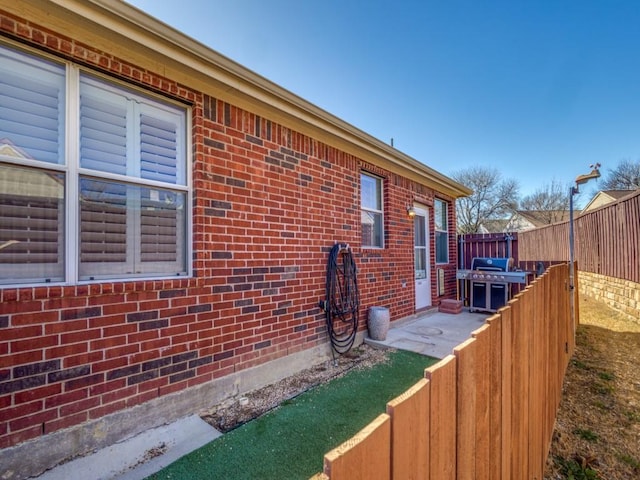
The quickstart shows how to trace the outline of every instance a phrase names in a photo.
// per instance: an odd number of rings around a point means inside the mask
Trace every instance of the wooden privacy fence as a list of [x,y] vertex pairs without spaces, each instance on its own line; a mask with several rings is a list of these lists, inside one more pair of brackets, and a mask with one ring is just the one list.
[[[548,262],[541,258],[526,261],[520,260],[519,253],[518,240],[519,236],[518,232],[510,233],[466,234],[458,235],[458,269],[470,269],[473,257],[510,257],[514,259],[513,268],[537,274],[540,264],[545,268],[556,262]],[[459,299],[464,301],[465,306],[469,304],[469,282],[462,279],[459,283]],[[525,285],[513,283],[508,285],[510,296],[519,293]]]
[[[519,238],[529,232],[515,232],[509,233],[469,234],[458,235],[458,269],[470,269],[473,257],[512,257],[514,261],[514,268],[518,268],[524,271],[538,272],[540,265],[545,268],[551,265],[568,261],[568,252],[564,260],[553,260],[542,250],[534,253],[527,250],[527,255],[521,255]],[[568,229],[566,240],[560,240],[561,244],[568,248]],[[512,285],[516,291],[520,291],[518,285]],[[532,244],[528,242],[526,245],[527,249]]]
[[510,233],[468,234],[458,235],[458,253],[459,257],[458,262],[458,267],[464,269],[470,269],[473,257],[513,257],[516,262],[518,261],[518,232]]
[[471,338],[454,349],[453,353],[425,371],[425,377],[404,393],[388,403],[387,410],[352,438],[325,455],[323,472],[313,476],[314,480],[424,479],[431,480],[476,479],[481,480],[542,479],[551,439],[565,371],[574,347],[574,335],[570,314],[567,265],[552,266],[473,334]]
[[[575,256],[581,270],[640,283],[640,190],[615,202],[577,216],[574,222]],[[521,261],[534,260],[569,261],[569,223],[566,222],[519,233],[519,256]]]

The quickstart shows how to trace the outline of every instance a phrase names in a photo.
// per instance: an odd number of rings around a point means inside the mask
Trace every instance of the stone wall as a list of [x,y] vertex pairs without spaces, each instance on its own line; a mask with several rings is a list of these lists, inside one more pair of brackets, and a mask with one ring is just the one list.
[[630,320],[640,324],[640,284],[631,281],[589,272],[580,271],[579,274],[579,280],[578,284],[579,292],[593,298],[606,304],[615,310],[622,313],[627,316]]

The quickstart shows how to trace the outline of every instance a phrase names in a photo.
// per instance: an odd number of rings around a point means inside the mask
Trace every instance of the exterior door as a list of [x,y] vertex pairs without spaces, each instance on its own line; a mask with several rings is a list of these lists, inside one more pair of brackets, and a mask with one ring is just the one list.
[[418,207],[414,207],[416,214],[414,217],[414,261],[415,283],[415,307],[417,311],[431,305],[431,297],[430,260],[429,241],[429,233],[428,210],[424,207]]

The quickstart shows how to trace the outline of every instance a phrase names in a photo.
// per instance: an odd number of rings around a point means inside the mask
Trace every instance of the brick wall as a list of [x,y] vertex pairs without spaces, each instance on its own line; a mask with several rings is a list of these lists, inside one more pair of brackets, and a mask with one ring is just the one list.
[[[192,105],[193,179],[193,278],[172,280],[111,282],[97,284],[0,289],[0,449],[63,429],[326,342],[324,316],[317,303],[323,297],[327,254],[335,241],[350,243],[357,259],[361,292],[361,330],[366,327],[366,309],[372,305],[388,306],[394,320],[414,313],[413,266],[413,226],[405,211],[415,201],[431,205],[435,192],[286,127],[132,65],[69,38],[0,12],[0,27],[2,34],[153,90],[163,92]],[[359,174],[362,169],[384,177],[385,249],[360,249]],[[451,263],[447,268],[447,298],[455,297],[456,236],[450,233]],[[450,207],[450,225],[455,228],[453,202]],[[434,284],[432,295],[434,305],[439,302]],[[431,264],[435,264],[432,233]]]

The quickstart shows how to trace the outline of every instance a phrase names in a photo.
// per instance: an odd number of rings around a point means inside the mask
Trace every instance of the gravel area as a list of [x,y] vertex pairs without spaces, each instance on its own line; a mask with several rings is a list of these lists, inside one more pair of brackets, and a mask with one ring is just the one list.
[[276,383],[228,400],[211,408],[201,415],[204,420],[218,430],[225,433],[275,408],[283,402],[297,396],[311,388],[343,375],[352,369],[369,367],[387,361],[390,349],[377,349],[364,344],[341,356],[337,356],[336,362],[329,360],[295,374]]

